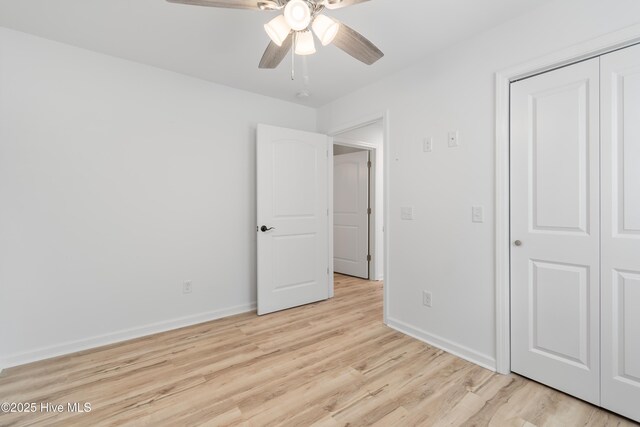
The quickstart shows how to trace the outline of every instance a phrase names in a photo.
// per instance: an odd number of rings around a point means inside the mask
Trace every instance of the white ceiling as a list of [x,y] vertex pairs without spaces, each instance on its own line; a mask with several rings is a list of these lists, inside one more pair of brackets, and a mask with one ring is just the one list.
[[[266,12],[199,7],[167,3],[163,0],[0,0],[0,25],[99,52],[151,65],[233,87],[316,107],[363,87],[416,62],[430,53],[470,37],[540,5],[542,0],[376,0],[328,13],[360,32],[384,51],[386,56],[372,67],[361,64],[333,46],[318,49],[318,53],[307,58],[306,68],[298,56],[298,80],[291,81],[289,56],[277,70],[259,70],[257,65],[269,40],[262,26],[278,12]],[[308,69],[308,86],[311,96],[305,100],[296,99],[295,94],[306,86],[303,67]]]

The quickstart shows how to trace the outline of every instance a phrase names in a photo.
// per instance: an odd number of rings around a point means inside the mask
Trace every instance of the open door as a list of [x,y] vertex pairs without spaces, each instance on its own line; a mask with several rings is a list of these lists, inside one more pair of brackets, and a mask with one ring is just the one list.
[[369,201],[369,174],[370,170],[369,151],[362,151],[334,156],[334,271],[340,273],[365,279],[369,279],[369,264],[370,260],[369,247],[369,220],[370,216]]
[[329,237],[328,180],[328,149],[332,143],[332,139],[324,135],[264,125],[259,125],[257,139],[257,249],[258,314],[262,315],[326,299],[329,297],[329,260],[328,241]]

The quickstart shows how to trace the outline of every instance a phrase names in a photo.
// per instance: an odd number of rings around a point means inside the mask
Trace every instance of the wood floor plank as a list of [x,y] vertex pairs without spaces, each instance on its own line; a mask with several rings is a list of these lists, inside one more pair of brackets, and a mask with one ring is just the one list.
[[382,284],[336,274],[334,299],[260,317],[249,313],[14,368],[0,373],[0,401],[65,403],[70,402],[91,402],[93,411],[84,414],[62,413],[0,414],[0,426],[105,426],[120,425],[149,426],[354,426],[373,425],[385,427],[406,426],[633,426],[633,422],[516,375],[501,376],[390,329],[382,323]]

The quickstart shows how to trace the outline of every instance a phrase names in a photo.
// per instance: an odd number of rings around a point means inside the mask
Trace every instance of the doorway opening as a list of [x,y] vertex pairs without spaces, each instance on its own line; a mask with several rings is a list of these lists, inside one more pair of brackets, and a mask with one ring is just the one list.
[[333,270],[337,273],[375,281],[382,280],[384,276],[383,177],[383,159],[384,121],[380,119],[334,135],[333,162]]

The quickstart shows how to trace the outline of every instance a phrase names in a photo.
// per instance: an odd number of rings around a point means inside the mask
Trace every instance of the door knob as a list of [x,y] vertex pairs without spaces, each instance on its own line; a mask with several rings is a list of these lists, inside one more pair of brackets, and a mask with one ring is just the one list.
[[273,227],[267,227],[266,225],[262,225],[264,226],[261,226],[260,231],[264,232],[263,233],[268,231],[276,229]]
[[518,240],[517,239],[514,243],[514,245],[520,247],[518,246],[522,246],[522,241]]

